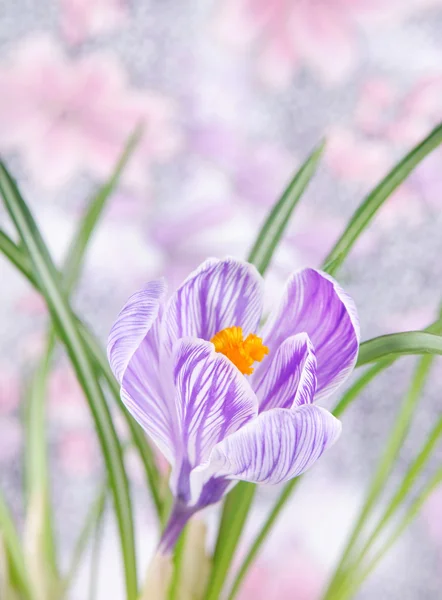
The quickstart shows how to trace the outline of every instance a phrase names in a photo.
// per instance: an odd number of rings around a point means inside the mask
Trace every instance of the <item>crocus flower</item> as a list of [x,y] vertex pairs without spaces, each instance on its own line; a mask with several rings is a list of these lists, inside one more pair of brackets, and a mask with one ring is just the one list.
[[151,282],[131,297],[123,308],[111,330],[108,343],[108,356],[113,371],[121,385],[121,397],[127,408],[165,455],[172,467],[170,483],[175,499],[175,506],[161,543],[161,551],[171,550],[183,525],[194,512],[219,500],[237,479],[257,483],[278,484],[297,476],[309,468],[339,437],[341,423],[326,410],[315,405],[314,401],[328,396],[344,381],[354,367],[358,351],[359,327],[354,303],[331,277],[313,269],[305,269],[294,273],[289,279],[281,301],[262,329],[263,281],[253,265],[230,258],[222,260],[209,259],[193,272],[166,302],[166,286],[163,280]]

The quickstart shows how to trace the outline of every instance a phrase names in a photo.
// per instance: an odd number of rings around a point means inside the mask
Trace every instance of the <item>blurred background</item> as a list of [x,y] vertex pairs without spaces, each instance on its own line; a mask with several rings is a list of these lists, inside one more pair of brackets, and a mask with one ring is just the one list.
[[[0,0],[0,150],[20,185],[57,260],[61,261],[76,225],[93,192],[109,176],[122,147],[138,122],[144,122],[145,134],[93,240],[73,304],[104,341],[114,317],[129,294],[150,279],[165,274],[173,288],[207,256],[245,257],[267,212],[298,165],[324,136],[328,142],[321,168],[304,197],[267,277],[267,301],[274,302],[288,273],[301,266],[318,266],[360,201],[397,160],[442,118],[442,4],[441,0],[215,0],[196,2],[165,0]],[[317,600],[349,530],[410,379],[414,359],[403,359],[374,383],[345,415],[341,442],[308,474],[248,579],[239,598]],[[393,196],[355,247],[338,278],[358,303],[364,339],[384,333],[424,327],[435,318],[442,293],[442,150],[436,150]],[[43,302],[6,261],[0,256],[1,296],[0,327],[0,483],[20,520],[22,513],[22,402],[30,376],[44,345],[47,317]],[[60,350],[51,378],[47,410],[54,510],[64,560],[70,551],[80,525],[104,475],[89,413],[65,356]],[[417,520],[357,596],[361,600],[377,597],[406,600],[439,599],[442,582],[442,489],[434,494]],[[437,360],[400,460],[404,470],[442,409],[442,365]],[[138,463],[128,463],[138,510],[137,526],[143,570],[157,538],[151,504],[144,490]],[[105,520],[98,598],[118,598],[122,582],[113,519]],[[276,495],[273,488],[261,488],[247,535],[252,535]],[[88,574],[84,569],[71,600],[84,600]],[[1,212],[2,226],[8,229],[6,216]]]

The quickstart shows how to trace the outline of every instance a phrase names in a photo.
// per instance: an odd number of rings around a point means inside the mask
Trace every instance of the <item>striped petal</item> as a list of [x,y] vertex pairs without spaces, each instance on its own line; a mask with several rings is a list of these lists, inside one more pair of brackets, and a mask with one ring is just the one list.
[[299,334],[286,339],[274,354],[268,367],[257,371],[257,378],[252,380],[252,386],[258,398],[260,405],[260,412],[275,408],[287,408],[312,403],[316,388],[316,359],[312,344],[307,334]]
[[218,475],[258,483],[277,484],[296,477],[312,466],[324,452],[328,448],[337,440],[341,431],[341,423],[325,409],[312,405],[304,405],[294,410],[276,409],[262,413],[258,418],[221,442],[214,448],[211,459],[211,467]]
[[265,326],[262,335],[265,344],[270,348],[270,352],[275,352],[287,337],[303,332],[307,333],[313,345],[317,361],[317,382],[316,399],[329,395],[345,380],[354,367],[357,357],[360,336],[358,319],[354,302],[329,275],[313,269],[304,269],[291,276],[280,304]]
[[187,337],[194,337],[209,340],[222,329],[234,326],[242,327],[245,335],[256,332],[262,313],[262,279],[253,265],[230,258],[224,260],[212,259],[207,260],[194,272],[186,280],[170,299],[164,315],[164,325],[165,341],[170,352],[176,339]]
[[171,464],[174,464],[177,451],[177,418],[172,385],[172,367],[168,361],[160,362],[159,355],[160,340],[159,335],[160,324],[158,319],[141,342],[128,364],[123,377],[121,389],[121,397],[128,410],[153,440]]
[[173,378],[175,386],[175,398],[179,432],[180,448],[177,468],[173,474],[171,484],[173,489],[181,499],[189,498],[189,476],[191,470],[207,462],[213,448],[220,440],[236,431],[257,415],[258,409],[257,399],[246,379],[226,357],[219,353],[215,352],[213,344],[197,339],[185,338],[175,343],[173,358],[174,367]]
[[107,350],[109,363],[116,378],[121,384],[128,363],[157,318],[160,307],[166,292],[165,280],[151,281],[141,290],[131,296],[119,314],[109,334]]

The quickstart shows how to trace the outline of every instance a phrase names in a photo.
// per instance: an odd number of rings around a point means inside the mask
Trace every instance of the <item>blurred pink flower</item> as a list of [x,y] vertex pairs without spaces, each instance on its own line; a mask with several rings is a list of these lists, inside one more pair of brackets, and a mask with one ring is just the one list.
[[20,380],[18,372],[11,364],[3,362],[0,366],[0,415],[9,413],[17,409],[20,403],[20,396],[21,392],[20,387]]
[[3,416],[0,420],[0,464],[10,467],[10,461],[16,457],[19,453],[22,445],[23,433],[21,425],[18,419],[14,417],[7,417]]
[[119,27],[123,23],[127,16],[127,7],[124,0],[60,0],[61,18],[61,29],[64,36],[69,43],[74,44],[78,44],[90,37],[96,36],[113,30]]
[[70,475],[76,477],[86,477],[92,475],[98,468],[100,464],[98,447],[94,432],[91,428],[90,430],[79,430],[67,431],[63,433],[59,442],[59,450],[58,455],[62,468]]
[[[408,92],[403,93],[387,79],[379,77],[368,80],[362,85],[353,117],[354,121],[345,126],[332,128],[326,155],[327,163],[335,175],[342,179],[355,183],[361,183],[367,186],[367,191],[376,185],[400,158],[429,133],[432,128],[441,120],[442,114],[440,99],[442,91],[442,76],[418,80]],[[419,165],[382,208],[379,222],[382,226],[390,227],[404,222],[412,226],[417,226],[430,208],[440,206],[440,174],[442,170],[442,150],[436,149]]]
[[370,17],[377,16],[386,17],[396,2],[392,2],[388,9],[385,3],[378,0],[277,0],[271,2],[265,0],[225,0],[218,22],[218,28],[223,39],[237,46],[248,46],[256,43],[259,69],[260,74],[265,83],[277,87],[286,86],[291,80],[295,72],[302,66],[312,70],[326,83],[335,84],[345,79],[354,68],[357,62],[359,47],[358,33],[361,25]]
[[277,560],[271,563],[262,561],[252,569],[244,584],[243,590],[239,595],[240,600],[266,600],[270,598],[276,598],[280,600],[316,600],[320,598],[322,587],[324,583],[324,576],[307,557],[291,550],[287,556],[279,555]]
[[131,88],[124,71],[113,56],[102,54],[90,54],[75,60],[67,58],[51,38],[44,36],[26,38],[15,48],[9,59],[0,64],[0,150],[22,152],[27,167],[35,178],[45,186],[57,188],[81,170],[101,179],[108,176],[129,135],[138,123],[144,123],[145,131],[142,141],[125,174],[125,182],[135,187],[144,189],[149,179],[149,167],[152,162],[166,160],[175,152],[180,139],[173,124],[174,109],[168,100],[153,92]]
[[69,426],[81,424],[82,425],[89,422],[89,414],[86,402],[81,388],[74,373],[71,368],[60,365],[54,369],[50,376],[48,392],[49,407],[51,418],[56,420],[58,425],[63,422]]

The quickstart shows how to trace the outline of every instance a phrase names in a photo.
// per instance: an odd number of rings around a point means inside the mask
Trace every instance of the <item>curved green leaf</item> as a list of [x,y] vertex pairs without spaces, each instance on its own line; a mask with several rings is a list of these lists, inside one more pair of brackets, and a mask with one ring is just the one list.
[[92,412],[108,473],[110,485],[113,495],[119,530],[125,570],[127,600],[135,600],[137,593],[136,563],[133,524],[128,482],[122,458],[122,450],[111,417],[108,407],[89,357],[88,351],[79,332],[77,322],[71,310],[63,291],[59,275],[27,206],[21,197],[12,179],[3,165],[0,165],[0,189],[7,209],[20,235],[23,245],[32,264],[57,329],[69,355]]
[[383,204],[424,158],[442,143],[442,124],[440,124],[419,144],[408,153],[389,173],[366,198],[356,211],[350,220],[344,232],[326,258],[324,262],[324,270],[333,275],[338,269],[363,231],[369,224],[379,209]]
[[415,355],[422,354],[442,354],[442,337],[434,334],[420,331],[412,331],[408,332],[384,335],[361,343],[357,364],[358,367],[388,357],[407,354],[411,354]]
[[253,263],[261,274],[265,272],[269,264],[277,246],[286,228],[294,210],[316,170],[324,149],[325,144],[323,141],[312,153],[297,172],[291,181],[278,202],[275,204],[260,231],[248,258],[248,262]]

